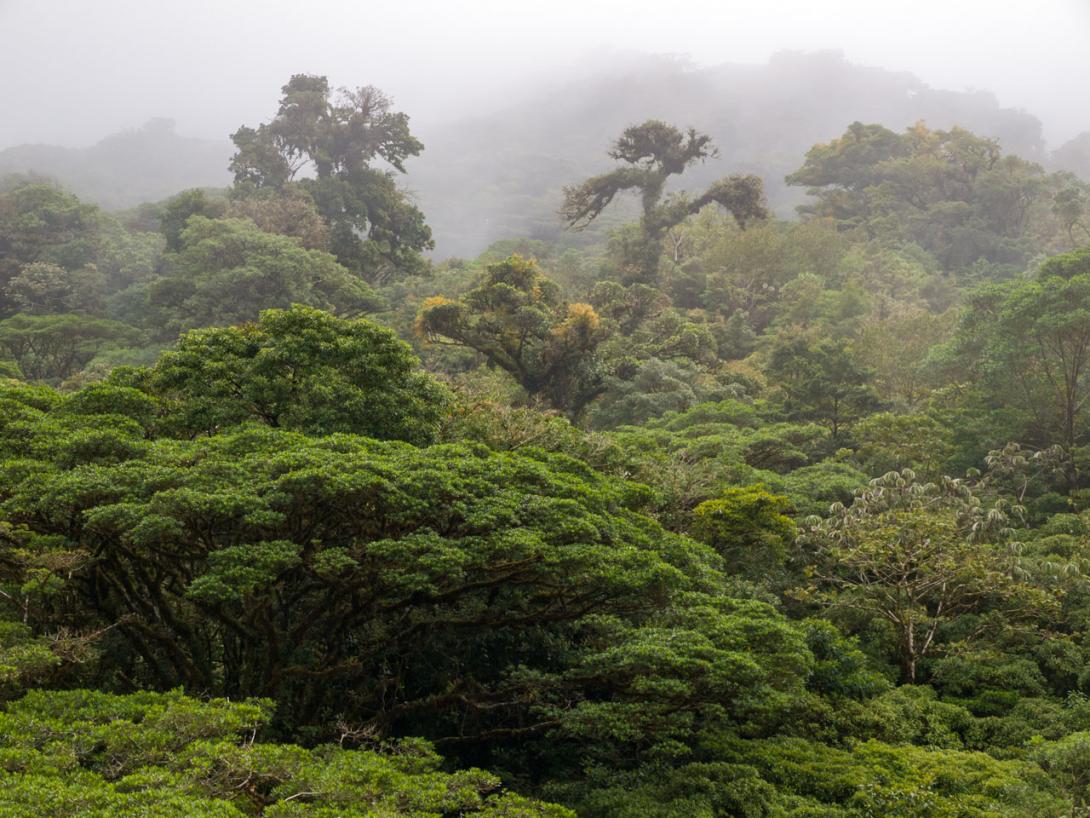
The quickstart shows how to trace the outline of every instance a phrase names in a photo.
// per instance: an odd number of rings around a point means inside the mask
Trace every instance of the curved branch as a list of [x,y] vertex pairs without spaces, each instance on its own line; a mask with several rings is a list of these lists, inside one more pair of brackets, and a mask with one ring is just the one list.
[[770,215],[766,205],[761,178],[754,175],[733,175],[721,179],[712,184],[704,194],[689,203],[688,214],[695,214],[708,204],[715,202],[729,211],[743,230],[749,221],[767,219]]
[[635,168],[622,168],[594,177],[577,186],[564,187],[564,202],[559,212],[570,228],[580,230],[588,226],[610,203],[617,194],[626,190],[643,189],[649,181],[649,171]]

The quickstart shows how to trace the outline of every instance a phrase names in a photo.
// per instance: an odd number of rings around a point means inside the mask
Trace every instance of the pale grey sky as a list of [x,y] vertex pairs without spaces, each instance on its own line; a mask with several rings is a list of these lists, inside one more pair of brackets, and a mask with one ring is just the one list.
[[293,73],[325,73],[335,85],[377,84],[418,122],[465,115],[514,93],[531,78],[563,73],[587,55],[631,51],[687,55],[695,64],[762,63],[779,50],[840,49],[851,62],[913,72],[935,88],[992,90],[1004,106],[1023,108],[1041,118],[1051,147],[1090,127],[1090,0],[658,0],[340,0],[0,0],[0,147],[29,141],[81,146],[122,128],[136,126],[154,116],[174,117],[181,133],[222,139],[240,124],[266,120],[275,108],[280,86]]

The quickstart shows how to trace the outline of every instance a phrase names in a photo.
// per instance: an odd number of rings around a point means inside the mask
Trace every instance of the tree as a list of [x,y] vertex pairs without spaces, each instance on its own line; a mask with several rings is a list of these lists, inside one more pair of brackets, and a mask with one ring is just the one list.
[[[6,288],[10,279],[25,265],[37,262],[46,262],[68,269],[78,269],[95,261],[97,235],[100,215],[97,208],[82,203],[75,197],[50,184],[24,184],[0,195],[0,288]],[[10,310],[2,310],[0,317],[10,314]]]
[[[587,768],[607,761],[627,770],[648,757],[673,758],[679,747],[695,745],[704,729],[763,723],[781,701],[801,689],[810,658],[802,635],[770,603],[733,597],[713,549],[667,531],[638,511],[650,496],[647,488],[596,473],[571,456],[528,447],[500,453],[475,443],[422,447],[343,434],[316,438],[252,423],[191,440],[164,439],[140,424],[147,408],[129,390],[108,384],[81,400],[20,386],[0,403],[0,434],[19,447],[0,467],[0,617],[20,615],[37,634],[68,628],[100,631],[95,658],[80,678],[100,683],[166,689],[180,686],[203,695],[275,697],[275,730],[321,742],[343,735],[384,737],[426,735],[465,758],[495,754],[527,776],[540,778],[536,756],[561,778],[579,778]],[[133,416],[98,414],[109,400]]]
[[372,311],[381,303],[373,289],[338,263],[332,254],[303,248],[295,239],[262,231],[252,221],[240,219],[212,219],[198,215],[189,217],[180,238],[180,250],[168,259],[168,273],[148,287],[147,300],[152,314],[144,318],[164,336],[198,327],[219,326],[254,320],[263,308],[286,308],[298,303],[352,316]]
[[457,301],[438,296],[425,301],[417,319],[417,331],[433,343],[448,343],[477,350],[489,363],[511,374],[530,396],[540,396],[572,417],[578,417],[589,402],[603,391],[603,366],[594,353],[606,334],[595,308],[587,304],[567,304],[562,301],[559,287],[542,273],[534,261],[514,255],[504,261],[488,266],[480,284]]
[[1090,207],[1088,207],[1088,195],[1084,185],[1075,184],[1056,193],[1053,202],[1052,211],[1060,221],[1069,238],[1073,248],[1090,239]]
[[[423,264],[418,252],[434,245],[422,214],[397,187],[392,172],[372,167],[374,160],[380,160],[403,174],[405,160],[422,152],[424,146],[410,133],[407,114],[393,111],[391,100],[375,87],[367,86],[354,90],[342,89],[334,99],[325,76],[294,75],[283,89],[278,113],[272,121],[254,128],[242,127],[231,136],[237,149],[230,166],[239,193],[266,188],[284,192],[296,184],[309,194],[329,226],[332,250],[341,264],[375,282],[417,270]],[[314,172],[314,178],[296,178],[304,169]]]
[[785,394],[785,407],[790,417],[803,420],[815,420],[827,426],[834,440],[838,439],[846,426],[877,407],[878,403],[871,390],[869,373],[856,365],[844,345],[829,339],[814,342],[799,337],[778,342],[769,360],[768,371]]
[[264,310],[256,323],[229,328],[194,330],[180,337],[175,349],[164,353],[146,378],[146,387],[172,407],[162,423],[176,434],[210,433],[252,418],[277,428],[301,430],[309,434],[351,433],[423,444],[434,439],[448,399],[446,390],[421,370],[410,348],[391,331],[365,320],[344,320],[311,308],[295,306],[287,310]]
[[879,412],[862,419],[853,429],[853,438],[856,444],[853,458],[870,476],[877,476],[894,471],[911,470],[925,480],[938,480],[946,471],[946,467],[955,452],[952,440],[953,430],[934,417],[922,413],[900,414],[889,412]]
[[967,271],[979,260],[1018,267],[1028,262],[1041,245],[1039,235],[1048,235],[1052,241],[1068,236],[1059,230],[1051,207],[1056,193],[1072,184],[1064,175],[1046,175],[1041,167],[1014,156],[1003,156],[998,142],[956,127],[948,131],[930,130],[920,123],[899,134],[878,125],[855,123],[838,139],[811,148],[802,167],[787,177],[788,184],[807,186],[816,202],[800,207],[801,213],[834,218],[843,229],[860,228],[869,237],[892,243],[914,243],[928,250],[947,271]]
[[721,219],[708,224],[702,219],[683,229],[695,231],[711,228],[703,243],[707,245],[689,261],[706,272],[700,305],[727,318],[738,313],[757,332],[763,331],[776,317],[782,287],[803,275],[819,273],[830,277],[839,269],[849,244],[830,219],[814,219],[799,223],[768,221],[755,224],[744,230],[733,229]]
[[[608,378],[606,392],[591,406],[589,422],[592,427],[607,429],[629,425],[638,425],[669,412],[679,412],[705,401],[730,397],[732,393],[730,386],[722,384],[686,362],[678,362],[650,357],[638,362],[625,360],[615,367],[615,375]],[[633,372],[625,371],[633,367]]]
[[156,275],[164,241],[156,232],[129,231],[116,219],[55,186],[43,184],[21,184],[0,193],[0,297],[0,319],[20,310],[39,313],[89,312],[103,318],[116,317],[105,309],[114,295],[135,284],[143,284]]
[[281,190],[264,189],[245,196],[237,196],[228,202],[227,215],[232,218],[250,219],[262,230],[296,238],[303,247],[313,250],[330,251],[330,231],[309,194],[297,187],[288,187]]
[[809,574],[817,582],[803,596],[820,600],[835,610],[847,611],[863,617],[880,616],[892,630],[903,683],[917,683],[920,663],[937,649],[940,629],[959,615],[993,606],[1012,618],[1031,618],[1049,611],[1052,602],[1047,593],[1015,578],[1015,555],[998,545],[1009,532],[1010,509],[1001,503],[985,509],[965,483],[947,478],[940,485],[916,483],[912,471],[888,474],[857,494],[850,506],[837,505],[825,521],[811,521],[800,542],[810,560]]
[[618,169],[589,179],[579,185],[565,188],[561,214],[571,228],[581,229],[590,224],[622,191],[636,191],[640,194],[642,209],[639,238],[623,251],[629,278],[652,283],[657,276],[663,241],[669,230],[710,204],[715,203],[730,211],[739,225],[743,227],[750,221],[767,217],[761,180],[754,176],[733,175],[716,181],[701,195],[693,199],[680,195],[664,196],[666,182],[670,176],[683,173],[691,164],[717,155],[709,137],[691,128],[685,133],[659,120],[651,120],[627,128],[609,152],[610,157],[625,164]]
[[975,379],[993,405],[1018,407],[1032,417],[1033,439],[1039,443],[1059,442],[1069,447],[1085,439],[1082,418],[1090,392],[1090,279],[1084,253],[1054,257],[1042,265],[1036,278],[980,288],[971,297],[963,314],[953,346],[954,356],[967,376]]
[[41,315],[19,315],[0,321],[0,349],[16,363],[23,377],[29,380],[58,383],[79,372],[99,354],[111,348],[140,345],[144,335],[137,329],[119,322],[71,314]]
[[1065,803],[1038,765],[1022,760],[999,760],[986,753],[892,744],[871,740],[861,741],[844,748],[796,738],[775,738],[741,745],[741,760],[756,768],[764,778],[775,783],[782,794],[792,793],[798,800],[789,801],[792,807],[802,804],[797,814],[837,818],[875,817],[892,818],[1021,818],[1036,815],[1058,816]]
[[854,357],[872,372],[875,391],[884,403],[899,406],[911,410],[925,399],[929,391],[928,355],[932,348],[948,339],[955,319],[953,311],[938,316],[928,310],[903,307],[882,318],[866,318],[859,329],[858,339],[853,345]]
[[104,285],[103,277],[93,265],[69,271],[49,262],[34,262],[24,266],[9,282],[7,290],[11,300],[20,312],[36,315],[44,315],[60,313],[92,312],[100,308]]
[[1077,732],[1066,736],[1059,740],[1045,743],[1036,748],[1034,755],[1041,765],[1072,799],[1070,814],[1071,818],[1084,818],[1090,814],[1090,732]]
[[1077,276],[1090,274],[1090,247],[1061,254],[1045,259],[1040,265],[1037,272],[1037,277],[1042,279],[1054,277],[1070,280]]
[[212,219],[225,217],[226,205],[222,199],[212,198],[203,189],[189,189],[170,198],[160,207],[158,221],[159,232],[164,236],[167,249],[176,252],[183,248],[182,235],[191,216],[201,216]]

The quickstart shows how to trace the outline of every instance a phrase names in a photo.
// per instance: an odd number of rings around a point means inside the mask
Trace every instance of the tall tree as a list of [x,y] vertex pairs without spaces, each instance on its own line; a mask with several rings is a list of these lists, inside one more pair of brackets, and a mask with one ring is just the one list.
[[829,339],[813,342],[800,337],[781,341],[773,350],[768,369],[785,395],[784,407],[792,418],[802,420],[814,420],[828,427],[833,438],[838,439],[846,426],[877,407],[878,402],[869,384],[871,374],[857,365],[843,344]]
[[895,637],[894,650],[904,683],[917,683],[921,662],[940,648],[940,629],[961,614],[1003,608],[1011,618],[1025,618],[1051,610],[1053,602],[1048,593],[1017,578],[1016,554],[995,544],[1007,536],[1013,508],[1002,502],[986,508],[965,483],[947,478],[939,485],[918,483],[911,471],[889,474],[858,493],[850,506],[837,505],[829,518],[811,525],[800,540],[805,553],[811,558],[810,575],[816,582],[809,592],[832,608],[865,618],[877,616],[886,622]]
[[[334,98],[325,76],[295,75],[284,88],[277,116],[272,121],[254,128],[243,126],[231,136],[238,150],[230,163],[238,192],[269,187],[278,190],[297,184],[309,193],[329,226],[331,247],[340,262],[374,282],[417,269],[423,263],[419,252],[434,245],[422,214],[395,183],[394,172],[405,173],[405,160],[422,152],[423,144],[410,133],[408,115],[392,110],[392,101],[377,88],[367,86],[352,90],[342,88]],[[376,159],[392,167],[392,171],[372,166]],[[309,170],[314,178],[296,178]]]
[[622,191],[638,191],[642,206],[639,237],[623,249],[627,277],[644,281],[655,281],[664,238],[671,229],[709,204],[716,203],[730,211],[739,225],[743,227],[752,220],[767,217],[761,180],[757,176],[734,175],[718,180],[699,196],[692,199],[683,194],[665,196],[665,185],[670,176],[681,174],[692,164],[717,155],[710,137],[691,128],[684,132],[662,121],[650,120],[627,128],[609,152],[609,156],[624,164],[615,170],[589,179],[578,185],[565,188],[561,214],[571,228],[582,229],[591,223]]
[[971,295],[953,346],[966,378],[975,382],[991,404],[1018,407],[1030,417],[1028,433],[1039,443],[1061,443],[1070,447],[1087,438],[1083,420],[1090,393],[1090,251],[1053,257],[1041,265],[1036,278],[982,288]]

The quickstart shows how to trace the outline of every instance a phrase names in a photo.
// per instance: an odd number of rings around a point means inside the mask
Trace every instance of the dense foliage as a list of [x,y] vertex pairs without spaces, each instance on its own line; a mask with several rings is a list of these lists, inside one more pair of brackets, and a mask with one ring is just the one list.
[[269,717],[269,701],[197,701],[175,692],[114,696],[84,690],[59,693],[32,692],[0,714],[0,749],[4,756],[0,808],[6,814],[22,814],[27,804],[36,804],[35,814],[59,818],[70,816],[134,816],[218,818],[312,816],[358,817],[443,815],[503,818],[566,818],[568,810],[501,792],[497,777],[472,769],[449,774],[440,771],[440,759],[424,742],[412,741],[391,744],[374,750],[347,750],[333,744],[307,749],[294,745],[254,742],[254,734]]
[[652,120],[625,130],[612,149],[618,169],[570,186],[562,209],[569,224],[586,224],[627,190],[642,196],[641,220],[578,250],[520,238],[502,242],[475,260],[424,261],[430,234],[392,175],[423,148],[379,90],[332,93],[323,77],[290,80],[273,121],[236,132],[233,189],[183,191],[163,203],[112,216],[49,184],[18,179],[0,189],[0,807],[4,815],[408,816],[743,818],[1051,818],[1086,814],[1090,740],[1090,486],[1086,405],[1090,348],[1090,251],[1079,247],[1089,191],[966,131],[860,125],[809,152],[789,181],[812,191],[798,221],[774,220],[764,207],[759,179],[731,175],[691,199],[666,183],[712,152],[707,136]]

